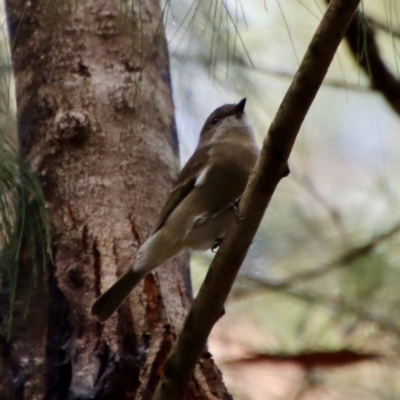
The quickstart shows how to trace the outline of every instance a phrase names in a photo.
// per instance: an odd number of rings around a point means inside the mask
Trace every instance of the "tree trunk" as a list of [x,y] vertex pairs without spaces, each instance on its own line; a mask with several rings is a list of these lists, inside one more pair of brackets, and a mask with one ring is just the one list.
[[[174,119],[167,47],[164,35],[161,10],[156,0],[146,0],[130,3],[117,0],[88,0],[69,3],[51,0],[7,1],[14,71],[16,76],[19,131],[21,150],[29,159],[41,179],[52,223],[53,262],[39,280],[31,299],[27,320],[23,316],[29,294],[30,264],[22,265],[10,342],[0,341],[0,399],[150,399],[161,374],[163,364],[191,303],[191,291],[187,255],[178,258],[147,277],[112,318],[102,326],[90,316],[90,306],[96,297],[113,283],[133,262],[137,249],[147,237],[178,172],[178,143]],[[187,395],[188,399],[229,399],[220,374],[205,350]]]

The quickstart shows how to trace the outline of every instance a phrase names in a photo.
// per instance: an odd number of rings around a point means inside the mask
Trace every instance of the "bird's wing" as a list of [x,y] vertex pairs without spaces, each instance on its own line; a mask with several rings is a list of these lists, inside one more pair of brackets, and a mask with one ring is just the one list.
[[165,204],[153,229],[152,234],[158,231],[164,224],[170,215],[180,203],[191,191],[195,187],[197,179],[207,162],[210,156],[210,146],[203,146],[196,151],[184,166],[179,175],[175,186],[168,198]]

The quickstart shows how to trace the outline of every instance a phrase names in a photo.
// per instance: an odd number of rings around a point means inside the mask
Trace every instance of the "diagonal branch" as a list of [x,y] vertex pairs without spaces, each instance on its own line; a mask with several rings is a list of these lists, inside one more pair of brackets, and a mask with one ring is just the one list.
[[240,214],[247,217],[233,226],[229,234],[222,244],[212,263],[205,279],[187,317],[182,331],[174,345],[164,367],[164,371],[152,400],[179,400],[184,398],[185,392],[194,370],[198,358],[203,351],[212,328],[222,314],[224,303],[230,291],[236,276],[260,223],[264,213],[279,182],[288,172],[287,162],[300,127],[314,99],[343,36],[352,18],[360,0],[332,0],[312,40],[296,75],[281,105],[265,139],[260,157],[244,194],[240,207]]

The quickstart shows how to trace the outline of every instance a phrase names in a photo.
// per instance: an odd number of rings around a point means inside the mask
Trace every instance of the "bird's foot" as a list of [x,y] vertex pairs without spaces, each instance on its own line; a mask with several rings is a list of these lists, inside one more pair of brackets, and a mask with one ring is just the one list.
[[215,253],[216,253],[223,240],[223,238],[217,238],[213,245],[212,244],[211,251]]
[[231,210],[233,210],[234,214],[236,219],[240,221],[245,219],[245,217],[240,214],[238,208],[241,199],[241,195],[239,198],[235,200],[235,202],[230,205]]

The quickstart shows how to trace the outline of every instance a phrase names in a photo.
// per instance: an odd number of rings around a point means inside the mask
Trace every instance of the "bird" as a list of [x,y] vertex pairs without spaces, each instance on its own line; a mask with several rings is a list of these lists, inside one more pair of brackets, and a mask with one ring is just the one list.
[[174,187],[170,194],[148,239],[140,246],[135,260],[130,268],[107,290],[97,298],[91,307],[91,314],[103,323],[114,313],[143,278],[151,271],[165,263],[185,249],[204,251],[217,248],[236,219],[243,218],[238,214],[237,206],[259,154],[259,148],[244,110],[246,102],[245,98],[236,104],[226,104],[216,109],[209,115],[202,128],[196,149],[179,174]]

